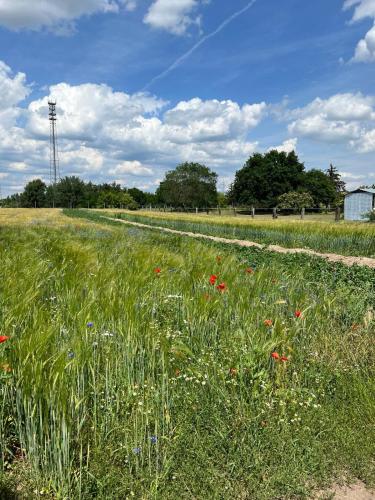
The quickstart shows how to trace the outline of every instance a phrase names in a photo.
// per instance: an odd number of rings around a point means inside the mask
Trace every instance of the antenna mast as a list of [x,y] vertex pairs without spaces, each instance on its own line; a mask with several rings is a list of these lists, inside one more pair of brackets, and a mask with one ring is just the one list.
[[58,151],[57,130],[56,101],[51,99],[48,103],[49,107],[50,134],[50,184],[55,185],[60,177],[59,166]]

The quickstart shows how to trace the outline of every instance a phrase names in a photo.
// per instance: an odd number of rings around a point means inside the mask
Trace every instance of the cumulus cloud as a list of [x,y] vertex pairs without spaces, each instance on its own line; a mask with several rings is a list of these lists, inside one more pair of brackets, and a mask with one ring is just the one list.
[[327,99],[323,99],[317,98],[305,107],[285,112],[284,116],[293,120],[288,126],[290,134],[305,137],[325,142],[349,142],[353,145],[363,135],[365,130],[371,127],[371,123],[375,120],[375,98],[371,96],[365,96],[359,93],[356,94],[346,93],[344,94],[337,94]]
[[355,7],[352,19],[352,23],[353,22],[359,21],[367,17],[375,18],[375,4],[374,0],[346,0],[344,3],[344,11]]
[[[6,180],[8,191],[16,190],[33,174],[49,180],[49,136],[48,101],[51,97],[57,101],[57,126],[59,141],[61,175],[80,175],[85,179],[100,182],[106,181],[109,175],[116,179],[125,179],[128,185],[147,185],[152,188],[156,179],[163,177],[164,171],[183,161],[199,161],[213,168],[232,168],[241,164],[258,148],[258,142],[249,140],[251,132],[268,112],[266,102],[240,105],[232,100],[204,100],[196,98],[171,106],[161,99],[146,93],[128,94],[124,92],[116,92],[108,86],[89,83],[75,86],[64,83],[52,86],[43,97],[30,101],[26,107],[22,107],[21,99],[26,97],[30,91],[24,74],[13,75],[8,66],[2,65],[0,69],[0,88],[8,97],[0,112],[0,170],[9,174]],[[138,179],[150,177],[146,182]]]
[[[354,62],[375,62],[375,22],[374,25],[367,33],[364,38],[359,41],[356,48],[355,53],[351,61]],[[367,18],[371,18],[375,19],[375,0],[346,0],[344,3],[344,11],[355,7],[351,21],[353,23]]]
[[281,152],[289,153],[293,151],[296,151],[298,139],[296,138],[292,138],[285,140],[281,145],[269,148],[268,152],[269,151],[274,150]]
[[375,23],[374,26],[369,30],[364,39],[359,41],[355,51],[355,54],[352,60],[354,62],[375,62]]
[[144,22],[154,28],[165,30],[176,35],[184,35],[191,24],[200,24],[200,16],[194,17],[192,15],[199,5],[199,0],[155,0],[151,5],[147,13],[144,18]]
[[133,10],[136,5],[134,0],[31,0],[1,0],[0,5],[0,25],[10,29],[16,30],[26,28],[35,30],[44,27],[50,28],[57,26],[69,29],[74,21],[84,15],[91,15],[95,13],[102,13],[119,12],[120,8],[123,7],[128,10]]
[[136,161],[124,161],[113,168],[109,172],[110,174],[115,176],[120,175],[127,174],[132,176],[136,176],[145,177],[152,176],[154,172],[151,168],[144,166],[141,162],[134,160]]

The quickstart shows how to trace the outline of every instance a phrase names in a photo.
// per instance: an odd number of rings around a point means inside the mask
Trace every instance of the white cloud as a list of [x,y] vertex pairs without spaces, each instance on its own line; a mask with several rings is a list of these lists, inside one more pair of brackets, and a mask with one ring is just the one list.
[[313,116],[298,120],[289,125],[288,130],[293,135],[303,136],[322,141],[329,142],[341,142],[350,140],[354,137],[358,137],[360,133],[360,129],[357,123],[351,122],[348,123],[343,121],[330,121],[320,115],[311,115]]
[[[367,33],[364,38],[359,41],[356,48],[355,53],[351,61],[352,62],[375,62],[375,22],[374,25]],[[375,19],[375,0],[346,0],[344,4],[344,11],[355,7],[351,22],[357,22],[369,17]]]
[[193,18],[192,15],[193,11],[199,6],[199,0],[155,0],[151,5],[147,13],[144,18],[144,22],[155,28],[165,30],[176,35],[184,35],[191,24],[200,24],[200,16]]
[[339,173],[344,180],[360,180],[365,178],[367,176],[355,174],[348,172],[340,171]]
[[154,180],[163,176],[164,171],[183,161],[199,161],[212,168],[229,169],[242,164],[258,147],[258,142],[248,139],[252,129],[258,125],[267,112],[267,104],[261,103],[240,105],[234,101],[204,100],[196,98],[178,103],[173,107],[161,99],[146,93],[129,94],[114,91],[108,85],[86,84],[73,86],[63,82],[45,90],[46,95],[30,102],[26,108],[21,107],[19,100],[27,95],[29,90],[24,74],[15,75],[4,65],[4,71],[0,75],[0,87],[10,95],[0,114],[0,170],[10,174],[6,181],[10,192],[28,179],[25,174],[49,178],[49,135],[48,100],[52,97],[57,100],[57,126],[59,141],[61,175],[80,175],[83,179],[99,182],[107,181],[109,175],[121,179],[125,177],[129,185],[139,185],[140,177],[149,177],[151,181],[141,184],[153,186]]
[[24,162],[12,162],[10,163],[9,164],[9,169],[15,171],[20,172],[25,171],[29,168],[27,164]]
[[296,152],[298,139],[296,138],[291,138],[286,140],[280,145],[275,147],[271,147],[268,151],[275,150],[279,152],[282,152],[289,153],[295,150]]
[[375,152],[375,129],[370,130],[363,130],[358,139],[351,141],[351,145],[360,153],[368,153]]
[[347,10],[355,6],[354,13],[353,12],[352,22],[363,20],[367,17],[371,17],[375,18],[375,0],[346,0],[344,3],[344,10]]
[[74,20],[79,18],[84,15],[91,15],[95,13],[103,13],[118,12],[121,7],[130,10],[135,8],[135,0],[1,0],[0,5],[0,25],[16,30],[24,28],[31,29],[39,29],[43,27],[51,28],[57,26],[69,28]]
[[109,171],[109,174],[114,175],[129,174],[127,175],[145,177],[152,176],[154,172],[151,168],[144,166],[141,162],[137,161],[124,161],[117,165]]
[[374,26],[369,30],[364,39],[359,41],[355,51],[355,54],[352,60],[354,62],[375,62],[375,23]]
[[292,134],[298,136],[306,137],[325,142],[347,142],[351,141],[351,145],[362,136],[364,132],[375,119],[375,98],[371,96],[365,96],[359,93],[355,94],[346,93],[344,94],[337,94],[325,100],[318,98],[303,108],[299,108],[284,113],[284,117],[295,120],[289,124],[288,130]]

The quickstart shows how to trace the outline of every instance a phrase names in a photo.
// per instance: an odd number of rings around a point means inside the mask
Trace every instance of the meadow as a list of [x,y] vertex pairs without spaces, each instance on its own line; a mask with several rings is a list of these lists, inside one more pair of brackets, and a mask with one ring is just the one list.
[[86,211],[34,210],[0,211],[0,443],[0,498],[116,499],[275,499],[312,498],[317,488],[324,488],[338,480],[362,479],[369,486],[374,486],[375,416],[375,353],[374,338],[375,270],[333,264],[305,255],[280,255],[254,249],[235,248],[122,225]]
[[332,215],[308,216],[303,220],[295,216],[280,216],[277,220],[273,220],[271,215],[263,216],[256,216],[254,220],[249,216],[240,216],[170,213],[143,211],[133,212],[116,210],[114,215],[131,221],[175,229],[228,238],[247,240],[265,244],[275,244],[290,248],[307,248],[322,252],[330,252],[345,255],[375,257],[375,224],[359,222],[334,221]]

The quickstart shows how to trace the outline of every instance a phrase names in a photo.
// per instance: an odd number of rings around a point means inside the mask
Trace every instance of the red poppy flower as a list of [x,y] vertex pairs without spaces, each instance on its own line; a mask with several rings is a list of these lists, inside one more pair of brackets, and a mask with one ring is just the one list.
[[248,274],[253,274],[254,272],[254,270],[250,267],[248,268],[244,271]]
[[3,343],[7,341],[7,339],[8,341],[10,337],[6,336],[0,336],[0,343]]
[[288,360],[289,359],[285,356],[283,356],[279,359],[283,362],[287,362]]
[[225,288],[227,288],[225,283],[222,283],[220,284],[216,287],[218,291],[223,292],[227,289]]
[[211,285],[215,285],[216,282],[218,278],[216,275],[212,275],[210,276],[210,280],[209,280]]
[[270,319],[268,319],[264,321],[264,325],[268,327],[271,327],[273,325],[273,321]]
[[296,310],[294,313],[294,317],[296,318],[300,318],[302,314],[303,313],[299,310]]
[[161,273],[161,269],[162,268],[158,267],[154,269],[154,273],[156,274],[160,274]]
[[271,357],[276,360],[279,360],[280,358],[279,354],[276,352],[272,352]]
[[235,368],[230,368],[229,372],[231,376],[236,376],[237,374],[237,369]]

